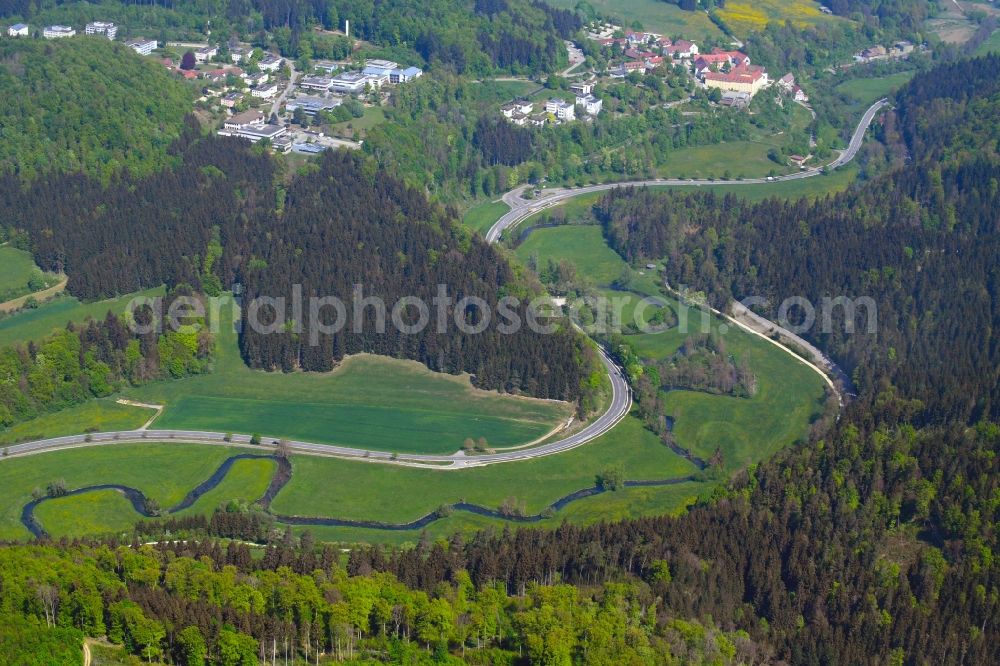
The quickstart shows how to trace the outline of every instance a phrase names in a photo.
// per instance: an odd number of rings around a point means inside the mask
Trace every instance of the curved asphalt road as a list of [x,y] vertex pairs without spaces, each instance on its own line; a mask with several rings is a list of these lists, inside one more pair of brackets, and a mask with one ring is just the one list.
[[[511,209],[490,228],[486,235],[487,242],[496,243],[505,231],[515,227],[532,215],[576,196],[613,189],[618,187],[649,186],[751,185],[769,184],[815,177],[823,173],[823,168],[812,168],[795,173],[770,179],[764,178],[738,180],[704,180],[656,179],[602,184],[576,188],[550,190],[545,196],[532,200],[523,200],[520,195],[528,186],[523,186],[505,194],[502,199]],[[848,146],[839,157],[826,166],[831,169],[837,168],[852,161],[863,144],[865,133],[879,111],[888,104],[887,99],[882,99],[871,106],[865,113],[857,126]]]
[[[450,455],[399,454],[293,440],[286,440],[291,450],[300,454],[357,459],[381,463],[440,469],[458,469],[531,459],[567,451],[593,440],[611,429],[629,413],[632,402],[631,392],[621,369],[600,349],[601,358],[609,374],[612,386],[612,404],[605,413],[576,433],[556,441],[526,449],[472,456],[467,456],[460,452]],[[199,444],[251,446],[250,436],[235,434],[228,439],[224,433],[174,430],[136,430],[130,431],[73,435],[6,446],[8,457],[63,449],[120,443],[167,442],[174,440]],[[823,173],[818,168],[769,179],[752,179],[740,181],[698,181],[661,179],[608,184],[554,191],[542,199],[527,201],[520,198],[523,187],[504,195],[504,200],[512,210],[498,220],[488,232],[486,238],[489,243],[497,242],[503,232],[518,225],[525,219],[543,209],[575,196],[619,187],[653,185],[760,184],[808,178]],[[884,99],[872,104],[859,123],[847,149],[828,166],[835,168],[850,162],[861,147],[865,133],[877,113],[888,101]],[[268,446],[273,446],[277,440],[267,438]]]
[[[293,453],[356,459],[382,463],[442,469],[457,469],[530,459],[564,452],[586,443],[607,432],[628,414],[632,403],[631,391],[620,368],[600,349],[601,358],[610,376],[612,385],[612,403],[607,411],[584,428],[568,437],[532,448],[480,455],[468,456],[461,452],[451,455],[441,455],[394,453],[285,439]],[[6,447],[9,457],[55,450],[122,443],[163,442],[178,441],[203,444],[251,446],[249,435],[235,434],[228,440],[226,434],[206,431],[160,430],[134,430],[127,431],[74,435],[22,443]],[[265,446],[273,447],[278,440],[263,437]]]

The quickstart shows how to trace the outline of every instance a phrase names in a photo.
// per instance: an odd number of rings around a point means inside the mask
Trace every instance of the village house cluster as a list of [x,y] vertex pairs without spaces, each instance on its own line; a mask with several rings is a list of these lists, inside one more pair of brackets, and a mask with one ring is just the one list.
[[[85,25],[82,34],[92,36],[102,36],[114,41],[119,28],[112,22],[100,21],[93,21]],[[64,25],[55,24],[42,27],[41,36],[45,39],[56,39],[73,37],[79,34],[75,27]],[[8,37],[31,37],[31,28],[22,22],[8,26],[6,33]]]
[[[608,79],[624,79],[635,73],[645,75],[663,67],[683,67],[697,84],[706,90],[716,89],[721,92],[720,105],[747,108],[753,97],[773,83],[765,68],[752,63],[748,55],[738,50],[727,50],[714,47],[704,54],[696,43],[685,39],[673,39],[653,32],[623,31],[620,26],[606,23],[594,23],[587,29],[587,37],[609,52],[610,58],[606,73]],[[541,105],[525,100],[516,100],[501,106],[501,113],[511,123],[522,126],[541,126],[547,123],[562,123],[597,116],[603,110],[603,102],[595,91],[598,77],[588,81],[573,83],[570,88],[575,99],[553,98]],[[794,77],[790,74],[782,79],[781,90],[803,103],[809,101],[805,92],[794,83]]]
[[854,61],[861,63],[866,63],[881,60],[906,58],[916,50],[915,44],[907,41],[898,41],[888,48],[881,45],[875,45],[867,48],[859,52],[854,55]]
[[547,101],[536,111],[534,102],[526,100],[516,100],[503,105],[501,109],[501,114],[512,123],[521,126],[543,126],[549,123],[556,124],[578,120],[578,111],[586,117],[593,117],[599,115],[603,108],[603,101],[594,95],[595,83],[591,81],[575,83],[570,86],[570,91],[574,96],[573,100],[558,98],[552,98]]

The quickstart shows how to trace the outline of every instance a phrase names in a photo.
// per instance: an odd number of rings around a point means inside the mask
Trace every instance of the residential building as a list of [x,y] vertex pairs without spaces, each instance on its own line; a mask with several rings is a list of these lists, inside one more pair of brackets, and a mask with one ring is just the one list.
[[738,51],[723,51],[717,48],[713,48],[712,53],[702,54],[696,57],[694,61],[694,71],[696,76],[700,77],[708,71],[719,71],[728,66],[731,67],[750,66],[750,57]]
[[259,70],[267,72],[274,72],[278,70],[283,63],[283,59],[272,54],[267,54],[258,64]]
[[218,53],[218,48],[214,46],[208,46],[195,50],[194,54],[197,62],[202,63],[206,62],[215,57]]
[[628,73],[637,72],[643,74],[646,72],[646,66],[645,62],[639,61],[628,61],[623,64],[623,68],[628,75]]
[[777,82],[778,86],[787,92],[792,92],[795,85],[795,78],[792,73],[788,73],[781,77]]
[[112,22],[94,21],[86,24],[85,29],[85,34],[90,35],[104,35],[110,40],[114,39],[117,33],[118,27]]
[[900,57],[909,55],[914,51],[915,47],[913,43],[906,41],[900,41],[895,43],[891,50],[890,54],[896,57]]
[[646,51],[641,51],[635,48],[630,48],[625,51],[624,54],[626,57],[637,60],[643,60],[656,54]]
[[570,91],[579,96],[583,96],[592,94],[594,90],[595,84],[594,82],[587,82],[583,83],[575,83],[570,86]]
[[565,121],[570,121],[575,120],[575,105],[562,99],[554,98],[547,102],[545,108],[546,112],[555,116],[558,120]]
[[251,96],[258,98],[269,99],[278,94],[278,87],[276,83],[268,83],[260,86],[256,87],[251,90]]
[[501,112],[505,117],[510,118],[517,114],[528,115],[532,113],[535,105],[531,102],[524,100],[516,100],[505,104],[501,108]]
[[222,106],[231,109],[241,102],[246,96],[242,93],[238,92],[231,92],[223,97],[221,101]]
[[722,97],[720,101],[720,105],[743,109],[748,108],[751,100],[751,95],[746,92],[727,91],[722,93]]
[[18,23],[13,25],[9,26],[7,32],[8,36],[12,37],[29,36],[29,28],[26,24]]
[[[126,45],[131,48],[139,54],[145,56],[149,55],[157,48],[158,44],[156,40],[151,40],[140,38],[136,39],[127,40]],[[168,66],[172,66],[172,63]]]
[[740,65],[747,66],[751,64],[751,60],[749,56],[739,51],[727,51],[720,49],[717,47],[713,47],[710,55],[719,56],[723,56],[728,59],[731,65],[736,66]]
[[794,100],[797,102],[806,103],[809,101],[809,98],[802,88],[796,85],[793,89]]
[[300,96],[287,102],[285,106],[287,112],[293,112],[301,108],[306,115],[312,116],[321,111],[331,111],[342,105],[342,99],[334,97]]
[[707,88],[715,88],[725,91],[746,92],[753,96],[768,84],[767,73],[762,66],[737,66],[728,72],[708,72],[704,74],[704,82]]
[[325,92],[329,91],[333,83],[332,78],[323,76],[304,76],[299,82],[298,84],[300,88],[308,90],[313,90]]
[[230,68],[219,68],[203,72],[201,77],[214,83],[224,82],[228,76],[242,76],[243,72],[241,68],[235,67]]
[[240,47],[235,47],[230,50],[230,58],[233,63],[237,64],[245,60],[248,60],[251,54],[251,50]]
[[877,45],[864,49],[859,55],[859,59],[864,60],[868,60],[885,58],[888,54],[887,49],[883,46]]
[[576,106],[582,106],[587,114],[592,116],[597,115],[601,112],[603,105],[603,101],[593,95],[576,96]]
[[263,124],[265,119],[265,115],[261,110],[252,109],[234,115],[226,119],[224,122],[223,128],[227,130],[233,131],[254,125]]
[[672,54],[681,59],[689,59],[698,55],[699,51],[698,46],[694,43],[683,39],[674,42],[671,48],[671,54]]
[[244,74],[243,77],[244,81],[251,87],[263,85],[269,81],[269,75],[265,72],[258,72],[251,74]]
[[356,94],[364,91],[365,86],[368,82],[368,78],[363,74],[359,72],[344,72],[332,77],[332,84],[331,88],[334,92],[338,92],[348,94]]
[[43,33],[43,37],[46,39],[54,39],[72,37],[76,35],[76,31],[72,27],[60,25],[52,25],[44,28]]

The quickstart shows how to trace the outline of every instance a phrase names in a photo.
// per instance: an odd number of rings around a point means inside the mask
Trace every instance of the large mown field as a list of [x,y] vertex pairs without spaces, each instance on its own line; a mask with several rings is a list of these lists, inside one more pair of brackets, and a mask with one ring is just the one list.
[[229,319],[219,329],[214,370],[209,374],[172,381],[158,382],[123,392],[129,399],[164,406],[164,413],[153,423],[153,428],[235,432],[395,452],[456,453],[466,438],[485,438],[492,447],[518,446],[543,437],[570,417],[574,409],[568,403],[511,396],[475,389],[467,376],[452,376],[432,372],[419,363],[367,355],[351,357],[331,373],[272,373],[249,369],[242,361]]

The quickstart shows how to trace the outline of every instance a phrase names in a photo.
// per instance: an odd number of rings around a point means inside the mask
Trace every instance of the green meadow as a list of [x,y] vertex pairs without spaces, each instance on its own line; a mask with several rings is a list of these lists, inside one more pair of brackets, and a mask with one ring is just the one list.
[[27,283],[33,276],[41,274],[30,253],[5,245],[0,247],[0,301],[9,300],[32,292]]
[[[613,17],[627,29],[640,26],[645,30],[659,33],[672,37],[683,38],[694,41],[725,38],[723,34],[711,21],[703,11],[683,11],[675,4],[669,4],[659,0],[588,0],[585,4],[590,6],[601,15]],[[568,9],[575,9],[582,4],[576,0],[548,0],[551,6]]]
[[138,296],[153,297],[163,295],[165,290],[161,287],[112,299],[84,303],[71,296],[63,295],[41,304],[36,308],[22,310],[14,314],[0,318],[0,346],[40,339],[65,326],[70,322],[79,323],[91,318],[103,318],[109,310],[117,314],[123,313],[132,299]]
[[501,201],[493,201],[479,204],[472,207],[463,215],[463,223],[470,228],[484,235],[496,221],[510,210],[508,206]]
[[629,479],[664,479],[687,476],[698,472],[694,466],[668,449],[634,417],[628,417],[615,429],[585,446],[560,454],[527,461],[460,470],[436,470],[299,456],[293,460],[293,480],[275,499],[272,508],[278,514],[309,516],[333,516],[346,519],[397,522],[413,521],[445,504],[463,501],[496,508],[508,497],[515,497],[530,514],[537,513],[562,496],[594,485],[596,475],[612,465],[620,464]]
[[141,402],[162,405],[165,411],[154,423],[153,428],[246,433],[395,452],[454,453],[460,449],[465,439],[485,437],[490,446],[500,447],[524,444],[546,435],[571,415],[574,408],[567,403],[507,395],[475,389],[467,376],[453,376],[433,372],[416,362],[366,355],[350,357],[331,373],[273,373],[250,369],[241,360],[233,327],[225,320],[217,337],[216,361],[212,373],[171,381],[157,382],[124,391],[125,396]]
[[105,432],[137,429],[154,415],[154,411],[146,408],[119,404],[112,399],[101,399],[90,401],[19,423],[7,429],[0,431],[0,443],[6,444],[78,434],[84,431],[93,432]]
[[[562,496],[595,485],[595,476],[611,466],[620,465],[629,479],[668,479],[695,475],[697,468],[662,445],[636,418],[630,416],[612,431],[589,444],[562,454],[533,460],[461,470],[424,469],[321,457],[293,456],[293,476],[271,507],[278,514],[408,523],[447,504],[464,501],[495,508],[512,496],[529,513],[537,513]],[[10,458],[0,461],[0,487],[5,488],[3,508],[0,512],[0,539],[26,538],[28,533],[19,523],[21,507],[31,499],[31,491],[61,477],[70,489],[109,482],[138,488],[165,508],[176,504],[193,488],[209,477],[227,456],[249,450],[200,445],[148,443],[99,446]],[[36,511],[40,522],[54,536],[116,532],[127,528],[139,519],[126,499],[115,491],[102,491],[44,502]],[[565,517],[580,522],[681,509],[707,487],[702,483],[688,483],[677,486],[635,489],[600,495],[569,506],[552,517],[552,526]],[[181,514],[206,513],[234,499],[253,500],[264,494],[275,465],[269,460],[239,460],[222,483]],[[462,520],[500,524],[504,522],[457,512],[433,528],[446,534],[454,521]],[[357,532],[356,540],[379,540],[387,534],[380,530],[346,529],[342,533]],[[640,500],[633,508],[630,503],[631,496]]]
[[[27,538],[29,534],[20,523],[21,507],[30,500],[32,491],[37,488],[43,489],[51,482],[62,478],[69,489],[98,484],[111,483],[138,488],[165,507],[173,506],[182,500],[188,492],[210,476],[227,457],[244,450],[210,446],[174,443],[158,445],[132,444],[113,444],[7,458],[0,461],[0,486],[3,490],[3,500],[0,504],[0,539]],[[125,498],[113,492],[114,498],[102,492],[95,500],[88,494],[60,499],[52,510],[55,519],[60,521],[59,515],[76,507],[82,512],[89,504],[107,513],[89,515],[89,533],[113,531],[135,523],[139,518]],[[43,513],[51,503],[46,501],[38,510]],[[60,535],[56,529],[51,534]]]
[[[745,358],[758,379],[758,391],[752,398],[739,398],[689,391],[670,391],[665,396],[667,411],[675,419],[674,434],[679,445],[704,459],[710,458],[718,448],[723,453],[726,469],[733,470],[761,460],[806,435],[811,418],[820,410],[824,384],[821,377],[790,354],[764,340],[696,308],[685,308],[659,288],[655,272],[637,266],[631,295],[604,289],[603,295],[610,299],[623,299],[622,322],[635,321],[635,309],[643,296],[651,296],[665,300],[676,313],[686,312],[687,330],[693,333],[714,332],[722,336],[728,352],[740,359]],[[608,247],[597,225],[568,225],[537,229],[516,250],[515,255],[522,261],[533,255],[542,266],[546,260],[568,260],[576,265],[580,274],[599,286],[605,286],[622,274],[628,264]],[[643,358],[658,360],[669,358],[681,345],[688,334],[675,327],[662,332],[626,336]]]
[[854,79],[843,82],[836,86],[836,90],[850,97],[867,106],[882,98],[886,97],[892,94],[904,85],[914,76],[915,72],[903,72],[881,77]]

